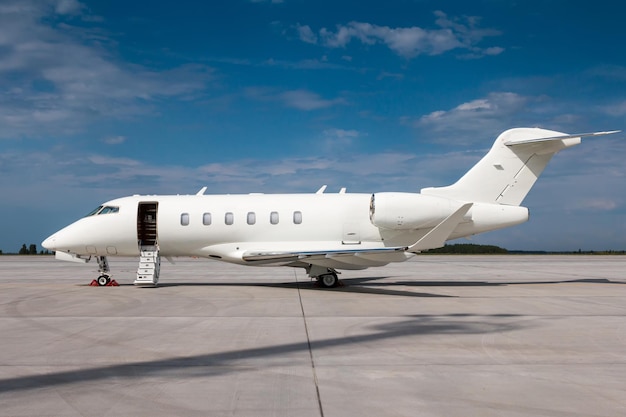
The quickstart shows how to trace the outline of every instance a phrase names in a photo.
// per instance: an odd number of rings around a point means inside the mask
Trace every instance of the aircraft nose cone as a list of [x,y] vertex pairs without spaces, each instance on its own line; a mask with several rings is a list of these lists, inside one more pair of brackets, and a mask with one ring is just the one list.
[[53,250],[55,249],[56,241],[56,235],[51,235],[51,236],[47,238],[43,241],[41,245],[45,248],[49,250]]
[[66,252],[69,251],[74,252],[85,248],[82,230],[76,223],[74,223],[54,233],[42,242],[43,247],[49,250],[56,251],[62,251]]

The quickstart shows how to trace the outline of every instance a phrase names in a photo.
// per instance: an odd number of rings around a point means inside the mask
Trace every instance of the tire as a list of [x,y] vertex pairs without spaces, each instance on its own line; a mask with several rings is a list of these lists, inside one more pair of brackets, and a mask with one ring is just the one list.
[[324,288],[333,288],[337,286],[339,282],[337,275],[333,273],[330,273],[319,276],[319,281],[320,285]]
[[110,277],[106,275],[102,275],[98,277],[97,280],[99,286],[106,286],[109,282],[110,284]]

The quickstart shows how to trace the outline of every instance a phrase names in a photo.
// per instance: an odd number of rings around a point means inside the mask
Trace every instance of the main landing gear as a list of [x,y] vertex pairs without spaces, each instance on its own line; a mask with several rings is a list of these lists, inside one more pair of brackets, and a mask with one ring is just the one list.
[[329,268],[316,265],[311,265],[307,268],[307,272],[310,277],[316,279],[319,285],[323,288],[334,288],[341,285],[341,283],[338,277],[338,273],[332,268]]
[[96,257],[98,264],[99,268],[98,270],[99,274],[98,278],[91,282],[90,286],[120,286],[115,280],[111,278],[109,265],[106,256],[98,256]]
[[338,278],[337,274],[334,270],[333,272],[325,274],[322,275],[317,278],[319,284],[324,288],[332,288],[336,287],[340,285],[340,282]]

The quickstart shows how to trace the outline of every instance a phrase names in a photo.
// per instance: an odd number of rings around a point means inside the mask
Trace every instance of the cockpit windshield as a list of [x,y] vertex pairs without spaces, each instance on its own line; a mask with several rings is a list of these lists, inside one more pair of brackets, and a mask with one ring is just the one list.
[[101,206],[103,205],[99,206],[95,209],[85,216],[86,217],[97,215],[107,214],[114,213],[118,213],[119,211],[119,207],[115,206]]

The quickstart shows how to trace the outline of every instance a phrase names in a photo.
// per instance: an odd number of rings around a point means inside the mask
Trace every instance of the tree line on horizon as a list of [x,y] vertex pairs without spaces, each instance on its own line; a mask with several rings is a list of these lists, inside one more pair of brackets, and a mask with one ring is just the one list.
[[459,244],[447,244],[443,247],[430,250],[423,252],[429,254],[508,254],[509,250],[493,245],[487,245],[467,243],[461,243]]
[[31,244],[27,247],[24,243],[17,253],[4,253],[0,248],[0,255],[11,255],[15,254],[22,255],[49,255],[53,253],[47,250],[48,249],[37,251],[37,245],[35,244]]
[[548,255],[553,254],[566,254],[599,255],[626,255],[626,250],[616,250],[594,251],[595,250],[584,251],[580,249],[576,251],[534,251],[512,250],[508,250],[504,248],[493,245],[489,245],[465,243],[460,243],[458,244],[447,244],[443,247],[429,250],[424,252],[426,254],[509,254],[513,255],[518,254],[522,255],[537,254],[544,254]]

